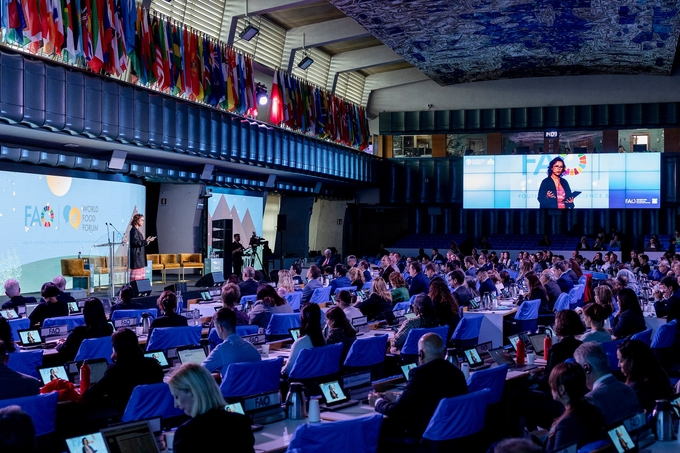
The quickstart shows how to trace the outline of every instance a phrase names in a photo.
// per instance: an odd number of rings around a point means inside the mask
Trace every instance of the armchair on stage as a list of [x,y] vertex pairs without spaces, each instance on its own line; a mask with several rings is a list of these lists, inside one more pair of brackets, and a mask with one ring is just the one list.
[[87,278],[86,291],[89,296],[90,286],[90,271],[85,269],[85,259],[74,258],[76,259],[61,259],[61,272],[62,276],[67,277],[76,277]]
[[[166,273],[165,269],[166,269],[165,265],[162,263],[160,254],[146,254],[147,261],[151,260],[152,264],[152,278],[153,276],[153,271],[160,270],[162,276],[161,283],[166,283]],[[152,282],[153,284],[153,277]]]
[[198,269],[201,274],[203,273],[203,261],[201,253],[180,253],[180,259],[182,276],[181,280],[185,280],[185,273],[186,269]]

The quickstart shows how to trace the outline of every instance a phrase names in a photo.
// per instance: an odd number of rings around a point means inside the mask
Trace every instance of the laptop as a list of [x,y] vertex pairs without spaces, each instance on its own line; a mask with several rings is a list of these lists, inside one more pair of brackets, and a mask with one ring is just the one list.
[[544,333],[539,333],[537,334],[529,335],[529,339],[532,347],[535,353],[541,357],[544,353],[544,340],[546,336]]
[[516,371],[524,371],[538,368],[538,365],[517,365],[511,355],[506,351],[504,347],[500,347],[493,349],[489,350],[489,353],[494,360],[498,365],[509,365],[509,368]]
[[289,332],[293,340],[294,341],[295,341],[299,338],[300,334],[300,328],[292,328],[294,329],[289,329]]
[[463,350],[466,361],[469,363],[471,370],[478,370],[488,368],[491,366],[485,363],[482,359],[476,347]]
[[529,344],[530,344],[529,338],[527,334],[527,332],[521,332],[521,333],[507,337],[509,341],[512,346],[514,352],[516,352],[517,348],[517,344],[520,338],[521,338],[524,343],[525,347],[525,350],[529,348]]
[[161,350],[157,351],[149,351],[144,353],[144,357],[156,359],[159,364],[163,370],[169,369],[171,366],[166,356],[164,351]]
[[69,453],[82,453],[85,447],[89,447],[94,451],[100,453],[108,453],[108,449],[107,449],[101,432],[97,432],[92,434],[82,435],[77,437],[66,439],[66,443]]
[[361,335],[371,330],[368,324],[368,317],[364,316],[359,317],[351,318],[351,323],[358,335]]
[[13,309],[1,309],[0,312],[0,316],[8,320],[20,318],[17,312]]
[[40,334],[40,329],[26,329],[24,330],[19,330],[18,333],[20,341],[22,347],[26,349],[38,348],[42,348],[44,344],[44,340]]
[[159,446],[150,426],[149,421],[137,421],[123,424],[107,428],[101,430],[107,453],[137,453],[141,452],[148,453],[160,453]]
[[69,316],[76,315],[80,315],[81,313],[81,308],[78,303],[77,301],[75,302],[68,302]]
[[493,348],[492,343],[492,341],[486,341],[488,342],[481,343],[475,346],[475,348],[480,356],[481,358],[485,359],[489,358],[490,360],[490,356],[488,353],[489,350]]
[[415,368],[418,366],[417,363],[413,362],[414,363],[408,363],[400,365],[404,378],[407,380],[409,379],[409,374],[410,370]]
[[323,409],[332,411],[352,406],[359,404],[359,401],[349,399],[344,393],[337,379],[331,382],[319,384],[325,401],[326,402],[322,406]]
[[187,363],[191,363],[202,364],[206,358],[206,354],[205,349],[201,346],[191,346],[187,347],[178,348],[177,351],[180,363],[183,365]]
[[405,313],[404,316],[407,319],[411,319],[416,318],[417,315],[415,313],[411,312],[409,313]]
[[120,318],[113,320],[113,324],[115,329],[126,328],[133,328],[137,326],[137,318],[135,317],[127,317],[123,318]]
[[30,316],[35,308],[40,304],[38,303],[27,303],[25,304],[26,312],[26,317],[30,317]]
[[608,435],[617,453],[631,452],[633,453],[638,451],[638,448],[636,444],[633,440],[625,426],[626,425],[622,423],[607,430]]
[[201,291],[200,293],[202,302],[212,302],[213,299],[210,293],[210,291]]
[[[97,383],[103,376],[109,364],[106,358],[100,358],[96,359],[89,359],[85,361],[90,368],[90,383],[93,384]],[[71,382],[79,384],[80,379],[80,368],[83,362],[81,361],[67,362],[66,366],[67,368],[67,373]]]
[[39,367],[37,368],[39,375],[44,386],[53,380],[60,379],[67,381],[69,381],[68,374],[64,365],[55,366]]

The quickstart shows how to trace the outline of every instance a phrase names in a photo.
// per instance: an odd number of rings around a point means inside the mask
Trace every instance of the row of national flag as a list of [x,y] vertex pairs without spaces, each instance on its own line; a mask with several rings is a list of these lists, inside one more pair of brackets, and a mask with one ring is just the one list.
[[280,69],[275,72],[270,97],[270,121],[275,124],[330,140],[363,150],[367,149],[369,142],[369,134],[367,118],[364,109],[304,81],[292,76],[288,73]]
[[[0,0],[0,24],[2,43],[19,46],[33,53],[41,53],[104,75],[122,76],[129,69],[134,83],[246,116],[257,116],[256,86],[252,59],[224,44],[174,21],[160,17],[136,5],[135,0]],[[270,96],[271,100],[271,123],[364,150],[368,145],[368,125],[364,109],[277,69]]]

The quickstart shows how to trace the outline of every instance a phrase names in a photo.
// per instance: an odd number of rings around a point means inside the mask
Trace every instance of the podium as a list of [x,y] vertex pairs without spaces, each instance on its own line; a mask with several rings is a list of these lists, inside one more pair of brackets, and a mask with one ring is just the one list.
[[[109,289],[108,293],[111,300],[114,300],[116,294],[115,289],[114,268],[115,270],[114,249],[116,246],[124,244],[122,240],[119,242],[113,242],[109,240],[107,243],[96,244],[92,246],[93,248],[108,247],[109,255]],[[125,271],[127,276],[127,262]]]
[[204,261],[204,271],[203,276],[213,272],[224,272],[223,259],[221,258],[209,258]]

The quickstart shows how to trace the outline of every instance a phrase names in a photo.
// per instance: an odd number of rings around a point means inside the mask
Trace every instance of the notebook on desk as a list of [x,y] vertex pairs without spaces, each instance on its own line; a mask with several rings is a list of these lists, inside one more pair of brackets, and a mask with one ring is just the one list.
[[325,401],[325,403],[321,405],[321,408],[330,411],[337,410],[348,407],[358,405],[360,401],[351,400],[345,395],[338,381],[336,380],[327,383],[319,384]]
[[32,314],[33,310],[40,304],[38,303],[26,303],[25,307],[26,309],[26,315],[24,316],[28,317]]
[[544,351],[544,340],[547,334],[544,333],[540,333],[536,334],[530,335],[529,336],[530,343],[534,351],[538,356],[543,355]]
[[624,452],[634,453],[638,452],[638,447],[630,435],[624,424],[623,423],[616,426],[611,427],[607,429],[608,435],[617,453],[626,453]]
[[[242,415],[246,415],[243,406],[240,402],[235,402],[237,403],[227,404],[224,409],[228,412],[238,413]],[[251,426],[251,431],[259,431],[263,429],[263,425],[258,424],[254,424],[252,425]]]
[[101,432],[98,432],[90,434],[83,435],[65,440],[69,453],[82,453],[87,447],[98,453],[108,453],[108,449],[106,447],[103,436]]
[[294,341],[295,341],[299,338],[300,334],[300,328],[292,328],[294,329],[289,329],[289,332],[293,340]]

